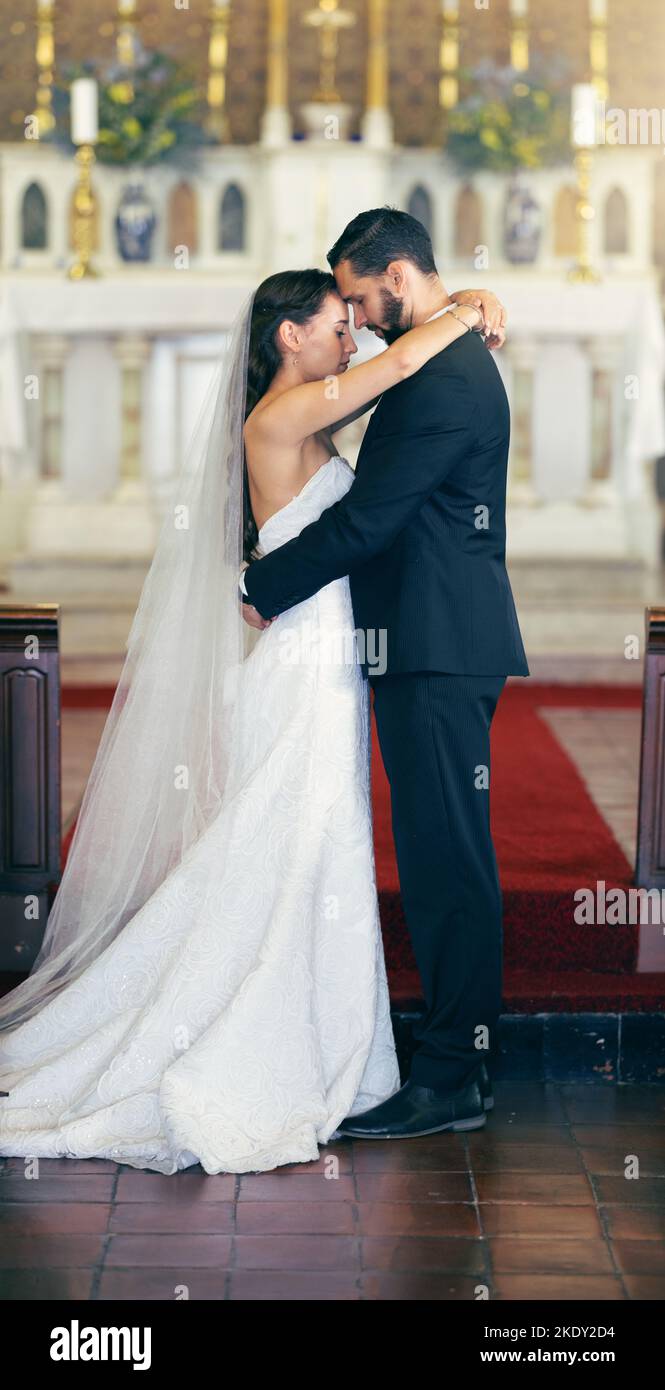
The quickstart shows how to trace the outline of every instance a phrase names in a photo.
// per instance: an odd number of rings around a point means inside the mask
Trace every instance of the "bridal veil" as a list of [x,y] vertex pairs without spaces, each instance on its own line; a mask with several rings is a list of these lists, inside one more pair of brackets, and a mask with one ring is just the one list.
[[224,794],[235,706],[235,676],[257,636],[242,621],[237,580],[243,557],[243,430],[253,293],[232,326],[221,361],[217,364],[164,519],[128,639],[126,656],[84,796],[63,875],[48,919],[42,944],[29,976],[0,1002],[0,1032],[19,1025],[84,971],[142,907],[216,815]]

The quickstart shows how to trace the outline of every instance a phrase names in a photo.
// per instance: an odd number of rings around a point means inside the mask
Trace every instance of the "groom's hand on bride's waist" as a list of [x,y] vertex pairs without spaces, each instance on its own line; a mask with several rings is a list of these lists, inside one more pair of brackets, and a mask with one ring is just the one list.
[[274,618],[265,619],[251,602],[247,596],[244,582],[243,571],[249,566],[245,563],[242,567],[239,577],[238,588],[238,592],[242,607],[241,610],[244,621],[250,626],[259,630],[263,630],[270,625]]
[[262,630],[270,626],[274,619],[264,619],[255,607],[245,600],[242,604],[242,615],[246,623],[250,626],[259,630]]

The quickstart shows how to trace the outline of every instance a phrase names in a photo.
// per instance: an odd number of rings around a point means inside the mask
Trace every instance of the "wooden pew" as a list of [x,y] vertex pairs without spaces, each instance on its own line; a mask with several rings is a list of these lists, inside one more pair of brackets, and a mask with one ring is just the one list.
[[665,889],[665,607],[648,607],[645,614],[646,634],[638,813],[638,827],[635,882],[637,887]]
[[47,917],[60,877],[61,805],[61,736],[58,622],[58,604],[0,605],[0,972],[29,972],[41,944]]

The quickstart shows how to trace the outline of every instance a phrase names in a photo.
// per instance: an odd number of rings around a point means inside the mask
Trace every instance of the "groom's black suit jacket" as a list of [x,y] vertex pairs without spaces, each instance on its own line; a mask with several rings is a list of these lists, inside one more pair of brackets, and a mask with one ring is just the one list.
[[304,600],[335,579],[348,574],[356,629],[370,631],[366,641],[359,630],[358,649],[365,676],[382,651],[379,632],[386,630],[387,673],[429,671],[483,675],[529,675],[505,561],[505,499],[510,417],[507,398],[496,363],[478,334],[469,332],[431,359],[421,370],[384,393],[369,423],[358,458],[356,476],[347,494],[295,537],[243,571],[247,596],[264,617],[274,617]]

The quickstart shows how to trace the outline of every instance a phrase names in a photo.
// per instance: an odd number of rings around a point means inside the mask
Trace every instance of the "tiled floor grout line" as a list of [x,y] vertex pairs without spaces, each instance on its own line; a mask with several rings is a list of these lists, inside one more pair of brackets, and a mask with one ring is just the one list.
[[[479,1237],[485,1269],[485,1274],[490,1302],[494,1294],[494,1275],[491,1246],[484,1229],[480,1199],[479,1198],[473,1165],[473,1161],[468,1138],[464,1139],[467,1162],[467,1168],[478,1227]],[[487,1128],[487,1124],[483,1128]]]
[[623,1273],[617,1264],[612,1241],[608,1227],[608,1219],[603,1209],[605,1205],[599,1202],[594,1175],[587,1171],[587,1175],[589,1180],[600,1225],[607,1244],[612,1264],[626,1299],[631,1298],[624,1281]]
[[560,1100],[566,1117],[567,1127],[570,1131],[571,1141],[577,1153],[592,1193],[596,1212],[604,1241],[607,1247],[612,1266],[625,1298],[629,1300],[629,1294],[625,1284],[622,1271],[618,1267],[613,1247],[613,1243],[609,1235],[606,1218],[605,1220],[599,1201],[593,1174],[587,1166],[582,1149],[578,1142],[573,1129],[575,1122],[571,1119],[566,1096],[559,1086]]
[[362,1201],[359,1194],[358,1183],[358,1174],[355,1161],[355,1144],[351,1140],[349,1157],[350,1165],[350,1174],[352,1181],[353,1198],[352,1203],[353,1233],[357,1243],[356,1248],[358,1263],[358,1271],[354,1282],[354,1286],[358,1292],[360,1301],[367,1301],[365,1297],[364,1280],[365,1271],[364,1262],[364,1238],[361,1228],[361,1211]]
[[113,1233],[110,1229],[116,1204],[116,1198],[120,1177],[120,1167],[116,1166],[113,1178],[109,1203],[109,1211],[107,1223],[107,1228],[102,1241],[102,1252],[99,1261],[93,1270],[90,1297],[90,1301],[99,1301],[98,1295],[105,1268],[106,1259],[111,1243]]
[[238,1173],[233,1176],[235,1177],[232,1199],[231,1226],[231,1233],[228,1266],[225,1272],[223,1301],[231,1301],[231,1293],[233,1281],[233,1276],[237,1268],[236,1262],[237,1252],[237,1237],[239,1233],[237,1229],[238,1215],[238,1204],[241,1192],[243,1174]]

